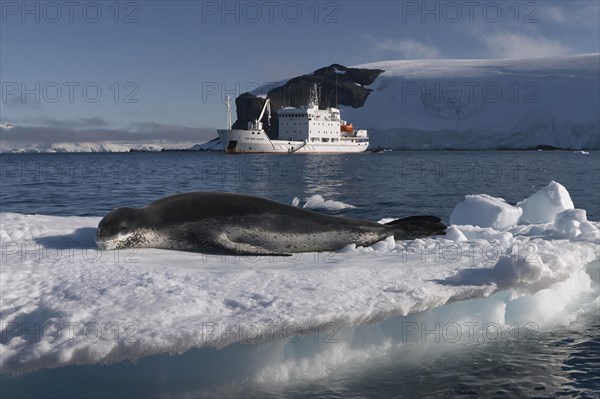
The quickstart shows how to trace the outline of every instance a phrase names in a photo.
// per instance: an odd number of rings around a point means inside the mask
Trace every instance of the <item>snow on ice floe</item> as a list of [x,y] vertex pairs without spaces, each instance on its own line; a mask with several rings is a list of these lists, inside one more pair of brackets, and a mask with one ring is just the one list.
[[[336,253],[302,254],[283,258],[215,256],[154,249],[98,251],[92,242],[99,217],[64,217],[1,213],[2,250],[0,367],[3,373],[17,373],[77,364],[104,364],[162,354],[181,354],[195,348],[222,348],[237,342],[257,344],[267,336],[278,338],[268,344],[278,349],[253,369],[257,375],[287,377],[295,373],[301,374],[366,356],[357,345],[368,337],[383,336],[377,347],[384,354],[394,340],[383,333],[401,318],[426,313],[449,321],[491,320],[497,323],[536,322],[542,328],[550,328],[581,309],[581,296],[590,292],[591,280],[584,267],[598,258],[600,223],[588,220],[584,210],[563,209],[547,198],[558,192],[563,205],[567,202],[562,190],[554,182],[527,199],[530,205],[536,201],[548,212],[539,223],[519,222],[513,206],[487,195],[469,196],[453,213],[455,220],[480,224],[454,224],[446,236],[408,241],[394,241],[392,237],[366,248],[350,245]],[[340,345],[324,345],[301,355],[283,339],[293,325],[305,330],[333,323],[340,328]],[[247,340],[257,330],[270,333]],[[477,215],[468,220],[468,211]]]

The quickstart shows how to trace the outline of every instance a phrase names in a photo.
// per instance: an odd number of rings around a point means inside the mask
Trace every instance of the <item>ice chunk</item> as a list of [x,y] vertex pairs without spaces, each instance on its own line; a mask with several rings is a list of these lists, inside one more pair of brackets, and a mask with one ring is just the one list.
[[335,210],[339,210],[347,208],[355,208],[355,206],[339,201],[331,200],[326,200],[320,195],[316,194],[306,199],[306,202],[303,207],[309,209],[320,209]]
[[292,206],[297,207],[299,205],[300,201],[301,200],[297,197],[294,197],[292,201]]
[[467,195],[464,200],[456,206],[450,218],[450,223],[460,225],[471,225],[483,227],[490,227],[496,229],[504,229],[513,225],[517,224],[522,213],[522,209],[508,204],[505,200],[484,194],[478,195]]
[[561,212],[567,209],[573,209],[574,206],[569,194],[565,187],[553,180],[549,185],[541,189],[516,205],[523,209],[523,213],[520,222],[531,223],[540,223],[553,222],[556,215]]
[[370,247],[376,251],[389,251],[394,249],[396,245],[395,241],[393,236],[390,236],[385,239],[375,243],[370,246]]
[[580,209],[568,209],[557,214],[554,219],[555,228],[559,229],[561,225],[567,221],[571,220],[576,221],[580,223],[587,222],[587,215],[586,210]]
[[587,221],[586,211],[582,209],[568,209],[557,214],[554,221],[554,229],[568,239],[577,239],[583,233],[587,239],[594,239],[598,232],[598,230],[595,225]]
[[446,230],[446,234],[443,238],[454,241],[467,241],[467,237],[455,226],[451,226]]

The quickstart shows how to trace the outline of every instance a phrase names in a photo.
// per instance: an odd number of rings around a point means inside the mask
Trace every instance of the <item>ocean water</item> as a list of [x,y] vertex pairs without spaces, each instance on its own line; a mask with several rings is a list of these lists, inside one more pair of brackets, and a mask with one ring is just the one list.
[[[486,193],[516,203],[554,180],[568,188],[576,208],[586,209],[589,220],[600,220],[600,153],[579,154],[568,151],[457,152],[394,152],[345,155],[256,155],[230,156],[219,153],[190,153],[184,152],[101,154],[0,154],[1,176],[0,211],[30,214],[100,216],[119,206],[142,206],[163,196],[186,191],[215,190],[255,194],[288,203],[296,196],[302,200],[315,194],[357,206],[331,213],[374,220],[424,213],[438,215],[447,222],[455,205],[468,194]],[[136,373],[132,364],[116,365],[123,368],[123,379],[116,385],[102,378],[107,366],[69,366],[67,372],[41,371],[20,377],[2,376],[2,396],[113,397],[149,396],[230,397],[425,397],[600,397],[600,325],[598,309],[592,309],[560,328],[536,334],[535,339],[420,348],[414,353],[393,350],[368,362],[359,360],[319,378],[274,384],[203,377],[166,379],[160,390],[128,384],[127,373]],[[226,349],[218,355],[208,349],[202,356],[216,356],[213,370],[209,370],[211,362],[205,361],[206,375],[226,375],[235,365],[223,360]],[[587,267],[597,294],[599,281],[597,263]],[[181,354],[184,362],[193,362],[193,354]],[[151,360],[141,359],[140,367],[152,367]]]
[[345,215],[373,219],[393,215],[398,217],[421,213],[434,213],[447,221],[454,206],[468,194],[484,193],[505,198],[508,202],[518,202],[553,180],[565,186],[571,195],[576,208],[586,209],[590,220],[600,220],[600,154],[595,152],[585,155],[564,151],[544,152],[540,151],[470,152],[451,151],[421,152],[399,152],[329,155],[253,155],[229,156],[219,153],[167,152],[163,153],[45,154],[0,154],[2,184],[0,211],[57,215],[100,216],[119,206],[142,206],[162,196],[189,191],[226,191],[260,195],[289,204],[295,196],[303,199],[314,194],[352,204],[358,208],[343,210]]

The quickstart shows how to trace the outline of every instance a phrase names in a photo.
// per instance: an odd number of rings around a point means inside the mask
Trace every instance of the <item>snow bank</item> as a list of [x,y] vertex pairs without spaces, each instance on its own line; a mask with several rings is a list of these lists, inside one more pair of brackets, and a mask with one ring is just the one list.
[[[185,373],[190,364],[209,366],[224,356],[236,363],[230,368],[240,372],[240,378],[281,381],[299,377],[318,377],[341,365],[378,356],[407,341],[401,336],[404,326],[439,320],[449,323],[493,322],[502,328],[513,322],[534,323],[540,328],[551,328],[572,317],[590,295],[597,301],[584,266],[598,258],[600,223],[589,221],[581,210],[564,210],[552,222],[508,225],[505,206],[484,196],[482,201],[470,201],[474,212],[489,212],[505,222],[499,224],[487,217],[487,225],[501,225],[504,229],[467,225],[452,225],[447,236],[409,241],[386,240],[367,248],[351,245],[335,253],[300,254],[290,257],[226,257],[154,249],[98,251],[93,243],[98,217],[62,217],[1,213],[0,238],[2,242],[0,368],[3,373],[20,373],[79,364],[91,365],[138,359],[142,370],[157,374],[167,366]],[[123,369],[110,367],[99,370],[114,377]],[[196,373],[192,367],[188,377],[199,378]],[[161,354],[181,355],[176,357],[155,357]]]

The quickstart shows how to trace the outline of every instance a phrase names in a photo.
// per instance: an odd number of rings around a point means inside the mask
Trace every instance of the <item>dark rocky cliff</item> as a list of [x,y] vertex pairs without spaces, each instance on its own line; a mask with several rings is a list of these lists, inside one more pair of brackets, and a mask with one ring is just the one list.
[[[269,90],[267,95],[271,102],[272,117],[270,127],[267,123],[267,117],[266,113],[262,120],[265,130],[271,139],[278,139],[278,119],[275,111],[284,106],[298,107],[306,105],[311,87],[316,83],[320,88],[320,108],[335,107],[341,105],[350,106],[354,108],[362,107],[372,90],[364,87],[373,83],[376,77],[384,71],[379,69],[370,69],[348,68],[338,63],[319,69],[310,74],[304,75],[290,79],[286,84]],[[248,122],[253,121],[261,112],[265,99],[253,95],[249,93],[244,93],[236,98],[236,107],[237,119],[233,126],[234,129],[246,129]]]

